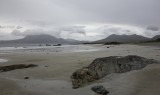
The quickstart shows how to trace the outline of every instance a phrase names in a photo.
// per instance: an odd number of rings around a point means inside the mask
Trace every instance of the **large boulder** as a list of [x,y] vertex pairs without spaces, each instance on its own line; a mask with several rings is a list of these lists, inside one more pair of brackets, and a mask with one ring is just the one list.
[[88,67],[85,67],[74,72],[71,77],[72,81],[72,84],[74,89],[77,88],[81,87],[81,86],[90,82],[92,82],[96,80],[100,79],[109,74],[114,73],[123,73],[133,70],[139,70],[143,68],[149,64],[158,63],[158,61],[152,59],[148,59],[138,56],[134,55],[131,55],[123,57],[119,56],[112,56],[108,57],[100,58],[95,59]]

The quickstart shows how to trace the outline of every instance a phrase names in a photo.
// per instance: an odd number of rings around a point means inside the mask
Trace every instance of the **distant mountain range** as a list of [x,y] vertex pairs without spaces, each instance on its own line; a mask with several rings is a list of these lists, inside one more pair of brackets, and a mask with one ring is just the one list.
[[159,41],[156,39],[160,39],[160,35],[157,35],[152,38],[148,38],[143,36],[134,34],[132,35],[119,35],[113,34],[111,35],[106,38],[92,42],[93,43],[99,43],[114,42],[128,43],[131,42],[142,42],[155,41]]
[[133,34],[135,35],[119,35],[113,34],[104,39],[96,41],[86,43],[88,42],[84,41],[80,41],[72,39],[69,39],[57,38],[53,36],[45,34],[40,34],[42,35],[30,35],[25,37],[21,39],[15,40],[4,41],[0,41],[0,45],[2,43],[8,43],[6,44],[10,43],[8,44],[13,43],[19,43],[21,44],[26,43],[30,44],[37,43],[45,43],[60,44],[73,44],[88,43],[86,44],[91,43],[91,44],[94,43],[99,43],[114,42],[128,43],[129,42],[146,42],[159,41],[160,37],[160,35],[157,35],[152,38],[142,37],[144,36]]
[[45,34],[40,34],[42,35],[31,35],[27,36],[24,38],[16,40],[2,41],[0,41],[0,43],[32,43],[30,44],[35,43],[48,43],[59,44],[57,43],[64,44],[72,44],[81,43],[81,41],[71,39],[67,39],[57,38],[53,36]]
[[150,40],[150,38],[142,37],[144,36],[133,34],[135,35],[119,35],[113,34],[104,39],[96,41],[97,42],[135,42],[148,41]]

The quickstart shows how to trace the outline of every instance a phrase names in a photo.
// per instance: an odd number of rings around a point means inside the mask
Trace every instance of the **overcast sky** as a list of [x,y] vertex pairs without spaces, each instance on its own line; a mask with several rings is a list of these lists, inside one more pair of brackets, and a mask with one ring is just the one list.
[[45,34],[49,34],[57,37],[77,39],[78,40],[96,40],[104,38],[112,34],[135,34],[142,35],[148,37],[152,37],[160,33],[160,0],[0,0],[0,40],[6,40],[23,38],[23,37],[28,35]]

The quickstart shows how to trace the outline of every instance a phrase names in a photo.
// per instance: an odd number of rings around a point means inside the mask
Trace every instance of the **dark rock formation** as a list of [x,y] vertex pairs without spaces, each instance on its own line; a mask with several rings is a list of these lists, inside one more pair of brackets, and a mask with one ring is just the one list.
[[29,79],[29,77],[25,77],[24,79]]
[[95,86],[90,89],[96,93],[100,94],[101,95],[106,95],[110,92],[106,90],[104,86],[100,85],[99,86]]
[[82,86],[84,84],[88,84],[86,83],[92,82],[101,78],[102,78],[107,75],[113,73],[123,73],[133,70],[139,70],[143,68],[149,64],[158,63],[158,62],[152,59],[148,59],[141,57],[133,55],[129,55],[129,56],[122,57],[118,56],[112,56],[108,57],[100,58],[95,59],[88,67],[85,67],[74,72],[71,77],[72,78],[72,82],[73,88],[78,88]]
[[122,43],[117,42],[107,42],[103,44],[106,45],[118,45]]
[[46,44],[46,46],[52,46],[50,44]]
[[27,68],[36,67],[38,65],[30,64],[15,64],[17,65],[4,66],[0,66],[0,72],[5,72],[17,69],[22,69]]
[[55,44],[57,45],[52,45],[55,46],[61,46],[61,44]]

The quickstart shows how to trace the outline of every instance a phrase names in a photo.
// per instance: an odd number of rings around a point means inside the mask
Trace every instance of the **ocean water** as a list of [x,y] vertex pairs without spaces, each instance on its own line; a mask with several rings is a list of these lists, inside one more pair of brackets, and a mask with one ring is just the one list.
[[52,46],[45,46],[45,44],[42,44],[42,46],[39,46],[39,44],[7,44],[9,45],[5,44],[6,45],[1,44],[0,48],[0,52],[2,55],[2,53],[17,52],[50,52],[48,53],[57,52],[88,52],[101,50],[99,48],[89,45],[65,45],[57,46],[53,46],[53,44],[50,45]]

